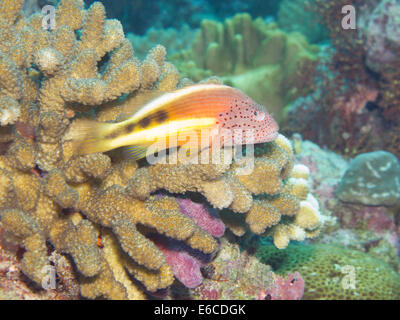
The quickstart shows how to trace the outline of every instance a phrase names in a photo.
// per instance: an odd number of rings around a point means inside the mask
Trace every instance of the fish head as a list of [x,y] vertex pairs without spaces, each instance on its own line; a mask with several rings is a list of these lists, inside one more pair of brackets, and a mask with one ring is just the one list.
[[255,143],[263,143],[272,141],[276,139],[278,135],[279,126],[271,114],[267,112],[267,108],[259,104],[255,104],[251,115],[249,119],[255,129],[254,135]]
[[231,132],[230,136],[232,137],[233,144],[252,144],[269,142],[275,140],[278,135],[279,126],[271,114],[267,111],[266,107],[257,103],[243,93],[234,97],[231,103],[231,107],[227,112],[219,114],[219,124],[223,129]]

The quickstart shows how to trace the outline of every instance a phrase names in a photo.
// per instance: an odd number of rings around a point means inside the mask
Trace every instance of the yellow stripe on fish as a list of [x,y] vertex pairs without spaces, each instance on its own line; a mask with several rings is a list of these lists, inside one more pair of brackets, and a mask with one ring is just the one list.
[[154,143],[157,137],[169,138],[183,134],[190,131],[194,132],[204,128],[211,127],[215,125],[215,118],[201,118],[195,119],[174,120],[146,129],[139,130],[137,131],[133,131],[129,134],[120,136],[114,139],[115,146],[122,146],[131,145],[133,140],[136,144],[143,144],[145,145]]

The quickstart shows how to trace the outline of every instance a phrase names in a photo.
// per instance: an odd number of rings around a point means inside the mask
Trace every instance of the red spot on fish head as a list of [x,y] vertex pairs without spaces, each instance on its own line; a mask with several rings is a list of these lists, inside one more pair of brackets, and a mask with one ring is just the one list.
[[258,143],[268,142],[273,140],[277,137],[279,126],[273,118],[267,111],[265,107],[256,103],[246,95],[242,97],[235,97],[231,103],[232,107],[226,112],[219,115],[219,123],[222,128],[233,131],[231,135],[235,144]]
[[259,105],[256,107],[259,111],[254,112],[254,121],[259,123],[259,128],[255,135],[256,143],[260,143],[269,142],[275,140],[278,135],[279,126],[271,114],[269,114],[264,106]]

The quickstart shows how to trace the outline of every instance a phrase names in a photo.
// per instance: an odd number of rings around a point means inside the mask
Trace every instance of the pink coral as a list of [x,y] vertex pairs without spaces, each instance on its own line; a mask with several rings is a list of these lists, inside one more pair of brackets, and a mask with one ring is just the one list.
[[196,288],[202,283],[203,279],[200,268],[206,265],[213,258],[211,255],[207,255],[191,248],[180,241],[154,234],[153,239],[156,245],[163,253],[166,260],[171,267],[175,276],[182,284],[188,288]]
[[171,267],[174,274],[177,279],[181,282],[188,288],[195,288],[202,283],[203,279],[198,261],[194,257],[190,256],[186,251],[180,251],[176,250],[165,247],[159,246],[163,253],[166,260]]
[[346,228],[352,229],[356,228],[361,229],[367,229],[378,233],[389,232],[395,232],[396,228],[394,217],[390,214],[389,209],[385,207],[371,206],[362,206],[346,204],[339,204],[337,208],[335,209],[335,213],[339,219],[341,228]]
[[[163,253],[166,260],[171,267],[175,276],[182,284],[188,288],[196,288],[202,283],[203,279],[200,268],[206,265],[213,257],[202,253],[187,246],[184,242],[158,235],[150,235],[157,246]],[[197,203],[185,198],[176,198],[182,213],[191,218],[202,229],[215,237],[221,237],[225,231],[225,226],[218,216],[217,212],[213,212],[212,209],[201,203]],[[157,195],[157,198],[161,198],[165,195]]]
[[350,97],[338,97],[333,106],[333,110],[341,111],[348,122],[351,120],[351,114],[360,114],[364,108],[367,102],[371,102],[375,101],[378,95],[378,90],[374,88],[369,88],[365,86],[361,85],[357,85],[354,91]]
[[182,213],[189,217],[193,219],[198,226],[209,233],[215,237],[220,237],[224,234],[225,230],[225,226],[222,221],[218,217],[216,211],[211,211],[211,208],[207,208],[204,204],[194,202],[189,199],[183,199],[177,198],[177,202],[178,202]]
[[289,274],[286,279],[280,277],[276,280],[272,289],[261,292],[258,296],[258,300],[299,300],[303,297],[304,291],[304,281],[301,276],[299,272],[294,272],[293,274]]

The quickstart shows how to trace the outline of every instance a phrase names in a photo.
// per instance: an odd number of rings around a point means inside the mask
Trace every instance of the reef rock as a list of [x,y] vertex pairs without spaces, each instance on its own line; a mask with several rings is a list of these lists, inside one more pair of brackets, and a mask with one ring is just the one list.
[[377,151],[358,155],[352,162],[349,168],[344,175],[336,191],[338,198],[344,202],[357,203],[368,205],[382,205],[391,206],[396,204],[400,199],[400,165],[398,159],[392,154],[385,151]]

